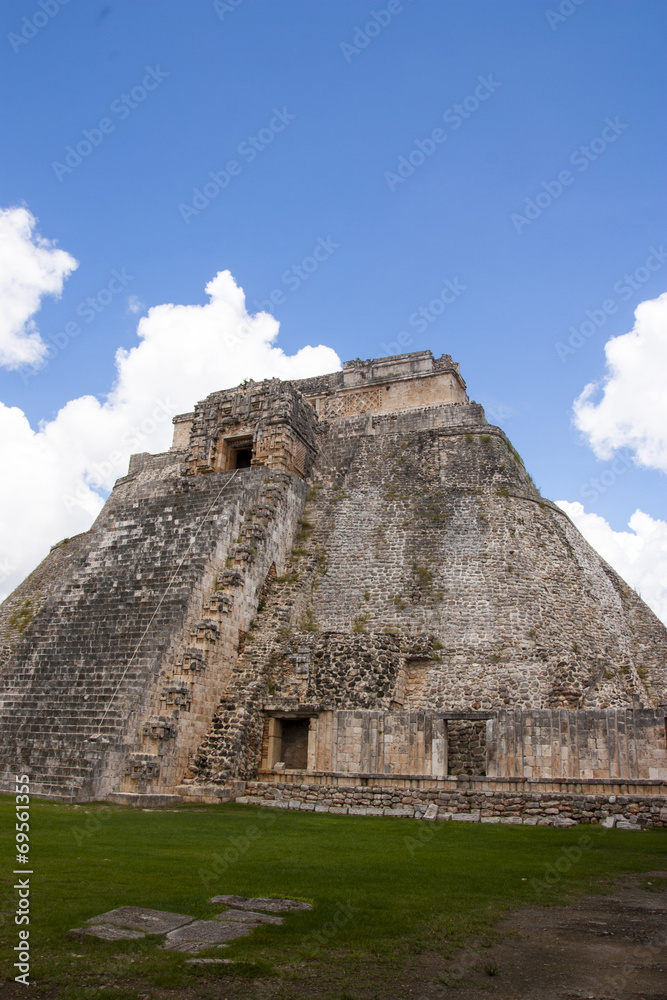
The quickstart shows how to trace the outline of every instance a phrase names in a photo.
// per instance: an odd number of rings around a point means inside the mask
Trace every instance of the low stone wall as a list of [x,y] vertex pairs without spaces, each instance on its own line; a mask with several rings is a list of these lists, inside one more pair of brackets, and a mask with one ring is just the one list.
[[452,790],[405,788],[378,785],[366,786],[340,784],[332,785],[302,783],[247,781],[245,794],[235,798],[238,803],[338,814],[384,816],[505,824],[569,826],[579,823],[590,823],[629,829],[648,827],[667,827],[667,795],[579,794],[575,792],[523,792],[466,789]]

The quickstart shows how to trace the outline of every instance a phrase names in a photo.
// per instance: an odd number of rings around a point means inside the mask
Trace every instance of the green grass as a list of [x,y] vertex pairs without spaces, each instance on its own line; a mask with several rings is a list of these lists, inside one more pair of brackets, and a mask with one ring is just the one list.
[[[354,997],[386,996],[379,987],[422,950],[451,958],[470,938],[486,933],[498,916],[511,907],[557,902],[573,892],[601,888],[614,873],[649,870],[663,865],[667,838],[662,830],[634,833],[585,826],[562,831],[546,827],[512,827],[337,816],[264,809],[233,804],[150,812],[98,804],[76,807],[33,800],[31,810],[32,916],[31,923],[32,975],[46,995],[76,1000],[109,996],[98,988],[110,983],[123,987],[112,995],[131,1000],[156,988],[197,988],[200,997],[224,995],[205,991],[221,977],[236,984],[233,996],[244,996],[244,979],[273,977],[272,997],[307,996],[314,983],[322,996],[340,997],[346,989]],[[206,917],[221,911],[206,900],[218,893],[291,896],[313,901],[314,911],[288,915],[281,927],[265,926],[221,953],[245,965],[187,967],[185,955],[159,950],[159,939],[113,943],[65,937],[67,930],[108,909],[123,905],[138,905]],[[13,875],[13,800],[0,798],[0,832],[4,862],[1,935],[4,956],[15,944]],[[2,975],[14,976],[6,962]]]
[[423,589],[427,590],[431,587],[433,576],[433,571],[427,566],[415,562],[412,567],[413,573],[417,580],[419,586]]
[[18,610],[8,617],[7,623],[10,629],[14,629],[22,636],[33,618],[35,613],[32,603],[29,599],[25,599]]

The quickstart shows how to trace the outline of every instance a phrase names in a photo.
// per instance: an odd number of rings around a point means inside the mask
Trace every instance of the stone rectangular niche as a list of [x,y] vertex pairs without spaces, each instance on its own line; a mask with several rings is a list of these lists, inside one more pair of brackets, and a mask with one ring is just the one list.
[[231,470],[250,468],[252,464],[253,456],[253,438],[249,434],[242,437],[232,437],[223,439],[221,453],[221,463],[224,470],[233,471]]
[[309,766],[309,738],[312,727],[311,716],[302,716],[289,718],[270,716],[265,720],[265,728],[262,767],[271,769],[279,762],[284,763],[286,770],[307,770]]

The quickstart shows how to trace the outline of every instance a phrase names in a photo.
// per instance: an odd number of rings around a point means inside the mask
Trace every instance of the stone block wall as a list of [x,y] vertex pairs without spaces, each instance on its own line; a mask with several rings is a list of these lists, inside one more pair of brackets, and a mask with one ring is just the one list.
[[[509,778],[627,781],[667,781],[667,752],[664,710],[500,711],[489,719],[451,717],[427,711],[325,710],[306,715],[301,702],[302,717],[310,720],[308,762],[300,768],[324,773],[435,777],[463,775]],[[266,745],[261,768],[269,769],[282,760],[279,733],[270,753]]]
[[467,397],[458,377],[453,372],[439,372],[417,380],[407,377],[401,380],[393,380],[387,384],[362,384],[327,395],[310,397],[309,399],[320,419],[332,419],[368,413],[386,414],[428,407],[450,405],[467,402]]
[[488,756],[487,774],[501,777],[602,778],[667,780],[667,738],[664,710],[608,709],[580,711],[529,711],[504,710],[487,723]]
[[445,721],[424,711],[406,712],[357,711],[326,712],[316,717],[316,722],[311,731],[311,739],[314,743],[315,769],[334,772],[442,775],[447,774],[447,742]]
[[305,395],[320,419],[348,418],[360,414],[387,414],[435,406],[441,407],[468,402],[465,385],[458,367],[447,354],[435,360],[429,350],[387,358],[344,362],[344,372],[313,379],[301,380],[291,383]]

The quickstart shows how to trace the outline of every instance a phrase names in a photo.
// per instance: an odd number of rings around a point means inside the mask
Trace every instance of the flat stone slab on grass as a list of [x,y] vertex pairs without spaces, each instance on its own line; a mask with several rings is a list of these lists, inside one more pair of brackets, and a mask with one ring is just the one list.
[[210,921],[196,920],[186,926],[182,926],[167,933],[164,948],[195,954],[202,950],[251,934],[257,925],[227,922],[215,919]]
[[258,910],[272,913],[305,910],[313,910],[312,904],[287,898],[266,898],[262,897],[250,898],[237,895],[218,895],[208,901],[214,904],[220,903],[239,910],[252,911]]
[[192,965],[224,964],[236,964],[232,961],[234,960],[205,957],[206,958],[195,958],[186,960],[185,964]]
[[67,935],[71,937],[92,936],[107,941],[128,940],[144,938],[145,934],[141,931],[134,930],[109,924],[98,924],[91,926],[71,929]]
[[87,921],[87,924],[103,924],[140,930],[148,934],[164,934],[191,922],[195,919],[186,915],[131,906],[124,906],[104,913]]
[[222,921],[255,924],[261,923],[279,925],[283,923],[282,917],[268,915],[250,910],[239,910],[229,909],[220,914],[216,915],[214,919]]

